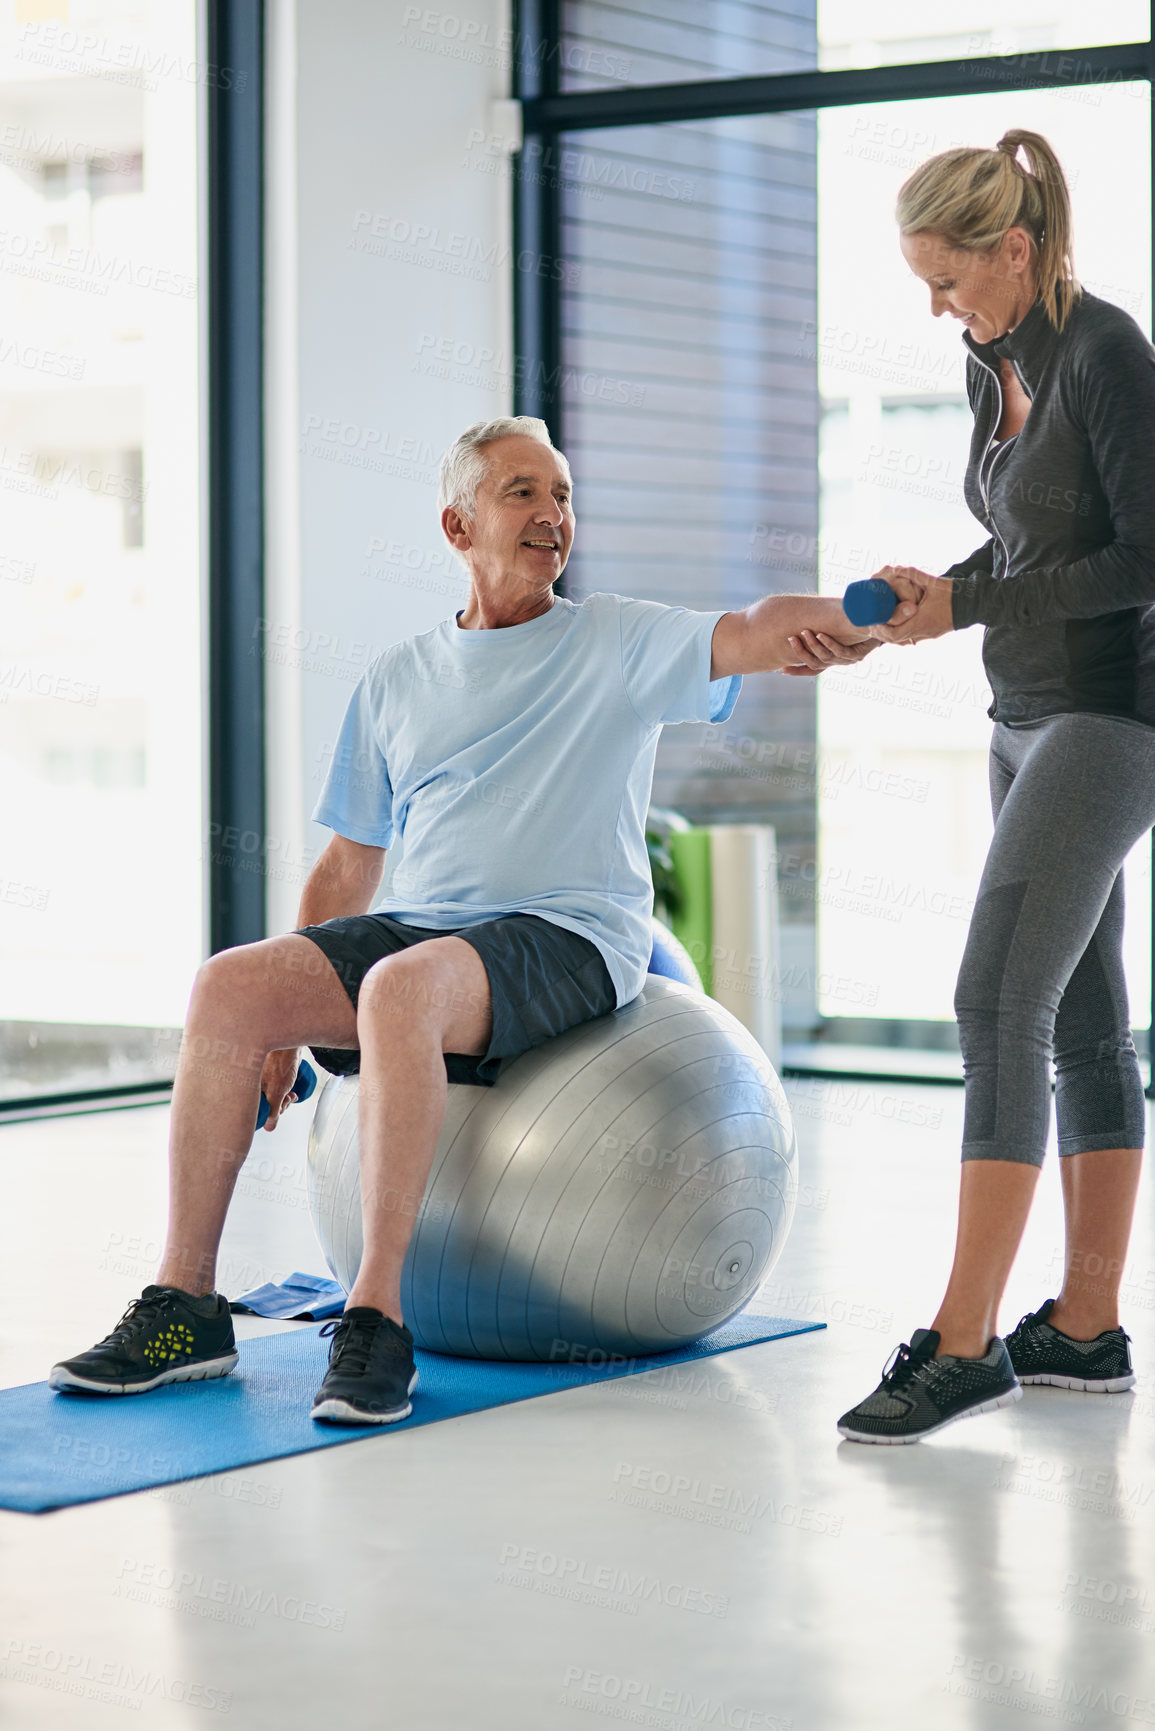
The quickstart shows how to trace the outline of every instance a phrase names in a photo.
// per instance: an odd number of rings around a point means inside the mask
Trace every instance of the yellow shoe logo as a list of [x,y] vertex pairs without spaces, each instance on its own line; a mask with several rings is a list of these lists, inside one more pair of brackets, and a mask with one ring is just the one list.
[[143,1352],[150,1365],[155,1366],[191,1356],[194,1342],[193,1331],[184,1324],[178,1322],[170,1325],[157,1336],[145,1344]]

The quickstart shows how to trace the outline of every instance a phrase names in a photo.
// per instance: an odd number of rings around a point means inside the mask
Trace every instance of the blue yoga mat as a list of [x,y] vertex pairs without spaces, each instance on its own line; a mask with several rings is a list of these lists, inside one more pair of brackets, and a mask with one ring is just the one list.
[[224,1379],[171,1385],[144,1396],[118,1397],[61,1395],[41,1383],[0,1391],[0,1508],[33,1513],[70,1506],[412,1428],[549,1393],[677,1364],[826,1326],[746,1313],[721,1326],[695,1345],[675,1352],[597,1364],[512,1363],[455,1358],[417,1351],[419,1381],[410,1418],[388,1427],[330,1427],[309,1418],[311,1403],[328,1361],[328,1343],[313,1326],[241,1343],[238,1369]]

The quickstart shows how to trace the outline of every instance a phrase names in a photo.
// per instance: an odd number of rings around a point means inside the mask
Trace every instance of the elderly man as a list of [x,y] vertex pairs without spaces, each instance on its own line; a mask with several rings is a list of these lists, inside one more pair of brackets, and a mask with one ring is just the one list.
[[[195,982],[172,1100],[170,1222],[159,1273],[103,1342],[52,1369],[55,1389],[129,1395],[175,1381],[226,1375],[238,1362],[227,1300],[214,1291],[215,1259],[236,1177],[251,1146],[261,1088],[270,1102],[270,1130],[288,1103],[303,1045],[333,1072],[360,1071],[360,1144],[364,1253],[312,1411],[318,1420],[381,1425],[407,1417],[417,1372],[400,1302],[400,1275],[447,1107],[447,1079],[492,1084],[502,1060],[628,1002],[642,989],[649,957],[652,890],[643,829],[662,724],[728,718],[745,672],[815,673],[832,661],[857,660],[873,646],[833,601],[804,596],[768,597],[739,612],[698,612],[596,592],[579,603],[553,595],[575,535],[571,474],[542,421],[520,416],[471,426],[441,464],[441,527],[471,575],[469,601],[456,616],[379,654],[353,693],[315,818],[335,832],[304,886],[298,931],[216,954],[201,967]],[[390,895],[372,907],[395,836],[405,841]]]

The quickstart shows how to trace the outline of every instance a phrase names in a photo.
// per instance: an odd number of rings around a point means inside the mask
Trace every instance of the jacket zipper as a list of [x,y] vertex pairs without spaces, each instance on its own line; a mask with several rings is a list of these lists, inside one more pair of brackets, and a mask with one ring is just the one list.
[[[989,523],[1002,549],[1004,556],[1004,577],[1009,572],[1009,551],[992,513],[990,500],[989,485],[1001,453],[996,454],[989,473],[986,467],[986,460],[1002,417],[1004,405],[1000,373],[991,368],[976,355],[975,360],[993,377],[998,395],[998,411],[980,461],[978,477],[980,492]],[[1030,394],[1013,359],[1012,366],[1023,390],[1030,401]]]

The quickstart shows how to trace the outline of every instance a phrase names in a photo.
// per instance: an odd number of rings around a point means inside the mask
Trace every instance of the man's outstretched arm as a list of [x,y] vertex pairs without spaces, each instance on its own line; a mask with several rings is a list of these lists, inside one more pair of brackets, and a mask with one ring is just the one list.
[[[713,631],[711,679],[737,674],[780,671],[818,672],[830,664],[859,662],[875,645],[866,628],[853,626],[847,618],[838,599],[808,595],[766,596],[747,608],[723,615]],[[892,620],[896,624],[915,608],[910,603],[901,603]]]

